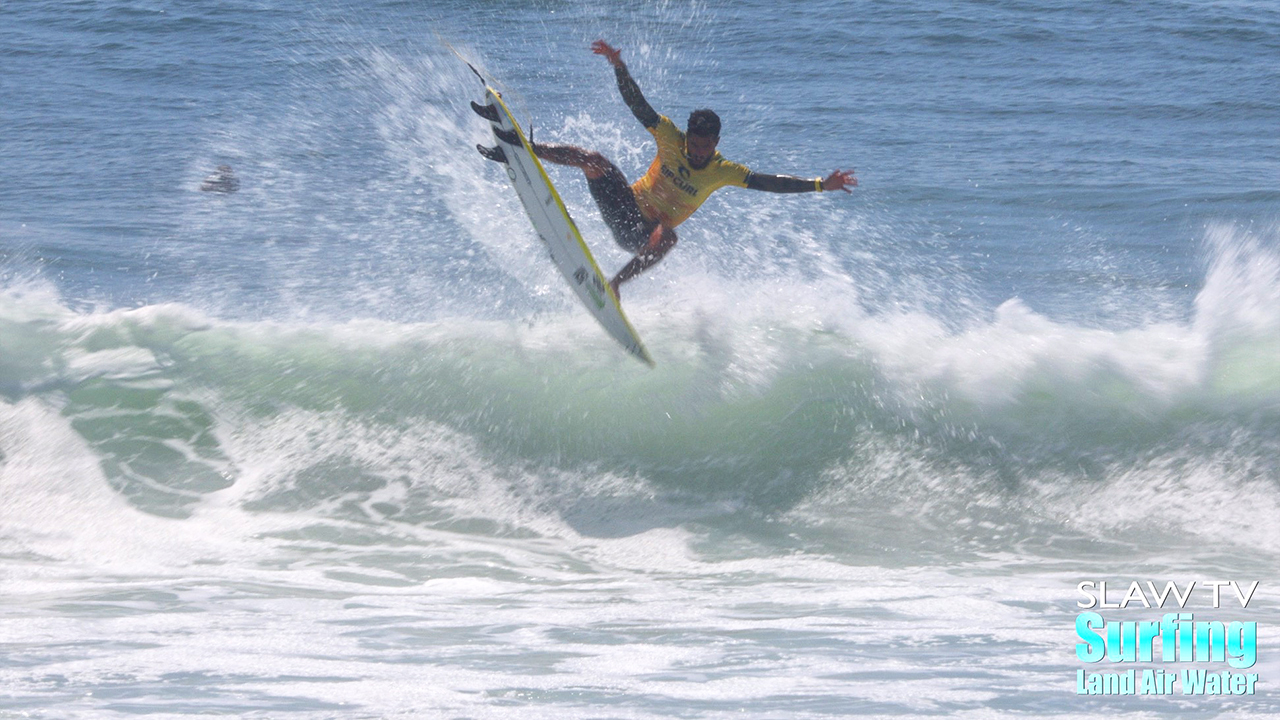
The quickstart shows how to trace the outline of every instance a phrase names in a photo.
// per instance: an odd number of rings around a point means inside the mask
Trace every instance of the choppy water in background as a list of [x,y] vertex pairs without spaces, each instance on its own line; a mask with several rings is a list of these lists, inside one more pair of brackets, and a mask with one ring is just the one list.
[[[29,2],[0,6],[0,717],[83,718],[220,714],[266,718],[745,717],[1274,714],[1280,544],[1280,12],[1269,2],[838,2],[481,3]],[[598,146],[634,178],[653,151],[589,43],[602,36],[620,47],[651,103],[680,122],[693,107],[713,106],[725,120],[721,152],[758,170],[813,176],[853,165],[863,185],[853,195],[779,196],[725,189],[681,228],[681,245],[662,265],[628,286],[626,309],[659,364],[652,372],[627,357],[582,313],[542,255],[501,174],[473,152],[488,130],[467,109],[479,87],[441,37],[500,79],[536,137]],[[1078,697],[1075,692],[1078,581],[1262,581],[1249,610],[1196,608],[1200,617],[1260,623],[1259,694],[1240,697]],[[622,264],[579,176],[554,168],[552,175],[607,272]],[[199,192],[202,179],[225,162],[242,181],[234,195]]]

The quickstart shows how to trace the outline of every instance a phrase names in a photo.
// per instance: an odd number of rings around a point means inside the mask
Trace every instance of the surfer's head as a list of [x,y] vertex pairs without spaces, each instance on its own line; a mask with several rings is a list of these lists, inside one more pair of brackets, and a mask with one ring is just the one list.
[[700,169],[706,166],[715,154],[721,127],[721,121],[717,114],[709,109],[701,109],[691,112],[688,121],[686,135],[686,155],[694,169]]
[[206,177],[201,186],[201,191],[229,193],[239,190],[239,181],[236,177],[230,165],[217,165],[216,172]]

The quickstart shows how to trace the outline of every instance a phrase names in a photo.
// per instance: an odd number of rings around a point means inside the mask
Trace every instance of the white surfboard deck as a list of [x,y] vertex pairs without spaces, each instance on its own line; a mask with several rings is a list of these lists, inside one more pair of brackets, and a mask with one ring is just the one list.
[[499,93],[486,83],[485,103],[498,109],[498,121],[492,123],[493,128],[514,132],[520,139],[520,145],[511,145],[494,138],[506,157],[505,170],[539,238],[547,249],[553,262],[598,323],[633,356],[652,367],[654,362],[626,317],[619,303],[551,181],[537,157],[532,153],[529,142]]

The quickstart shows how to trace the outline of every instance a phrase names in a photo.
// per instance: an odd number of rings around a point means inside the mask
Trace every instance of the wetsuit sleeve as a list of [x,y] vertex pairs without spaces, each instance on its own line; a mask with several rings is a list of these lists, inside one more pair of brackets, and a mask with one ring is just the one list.
[[820,183],[812,179],[806,179],[790,176],[764,174],[752,172],[747,175],[746,188],[776,193],[791,193],[814,192],[821,189]]
[[630,74],[625,64],[620,62],[615,68],[615,72],[620,92],[624,100],[635,116],[645,128],[654,128],[659,122],[660,116],[652,107],[643,96],[637,84]]

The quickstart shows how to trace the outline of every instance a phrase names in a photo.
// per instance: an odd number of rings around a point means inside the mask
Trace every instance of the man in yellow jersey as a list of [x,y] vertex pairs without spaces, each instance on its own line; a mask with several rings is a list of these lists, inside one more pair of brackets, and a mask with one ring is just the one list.
[[[620,285],[658,263],[677,242],[675,227],[689,217],[713,191],[728,185],[779,193],[849,190],[858,184],[852,171],[836,170],[826,178],[804,179],[796,177],[755,173],[744,166],[725,160],[716,149],[719,140],[720,118],[709,109],[696,110],[690,115],[686,131],[680,131],[670,119],[657,113],[644,98],[620,57],[620,52],[601,39],[592,44],[593,52],[606,58],[614,68],[620,92],[632,112],[657,141],[658,152],[644,177],[629,186],[622,172],[600,153],[569,145],[530,143],[536,156],[549,162],[576,167],[584,171],[592,194],[618,244],[635,255],[609,283],[616,297]],[[500,159],[501,155],[495,150],[480,148],[487,158]],[[498,135],[503,142],[518,144],[518,137]]]

